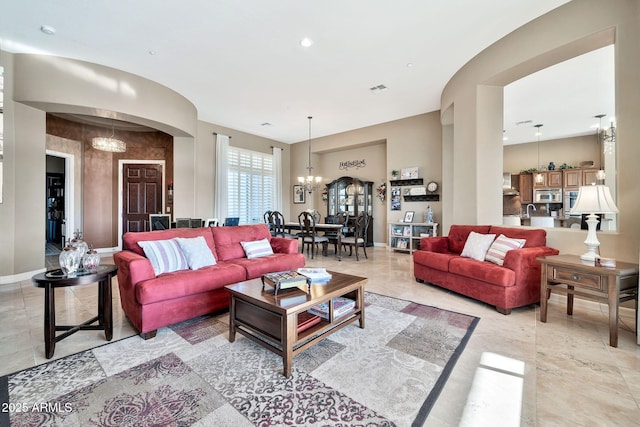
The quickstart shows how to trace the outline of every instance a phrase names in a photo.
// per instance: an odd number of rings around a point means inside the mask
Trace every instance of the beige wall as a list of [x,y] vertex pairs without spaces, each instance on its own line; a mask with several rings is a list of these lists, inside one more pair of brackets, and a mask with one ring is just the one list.
[[[0,235],[0,283],[10,282],[30,277],[33,272],[44,269],[45,231],[45,199],[44,190],[46,162],[46,112],[63,112],[106,116],[154,127],[176,136],[188,146],[196,132],[196,108],[185,98],[161,85],[122,71],[84,62],[38,55],[15,55],[0,50],[0,64],[5,67],[4,104],[4,129],[3,202],[0,206],[0,225],[4,231]],[[193,173],[194,157],[193,153],[175,172],[176,182],[189,200],[185,204],[194,204],[194,183],[196,179]]]
[[[564,163],[573,167],[579,167],[581,161],[593,161],[596,168],[600,167],[600,146],[597,144],[595,135],[590,136],[585,136],[545,141],[540,141],[540,165],[548,166],[549,162],[554,161],[557,169]],[[517,144],[504,146],[503,171],[516,174],[523,170],[526,170],[537,167],[537,163],[538,149],[537,142]]]
[[[494,185],[502,171],[503,158],[501,149],[490,148],[495,155],[493,160],[477,154],[487,148],[487,135],[501,135],[501,126],[493,121],[488,125],[483,120],[488,116],[502,115],[500,104],[501,94],[483,89],[488,85],[500,88],[528,74],[570,58],[615,42],[615,59],[617,138],[617,199],[620,212],[619,232],[600,232],[599,236],[602,254],[624,260],[636,261],[640,243],[640,230],[636,219],[640,214],[640,199],[637,188],[640,177],[637,161],[640,157],[640,123],[637,119],[640,113],[640,50],[637,43],[640,39],[639,0],[608,2],[598,0],[583,0],[570,2],[518,29],[477,55],[455,74],[444,89],[441,100],[442,122],[453,126],[453,132],[447,133],[443,143],[451,145],[453,172],[443,184],[445,211],[452,213],[445,220],[445,230],[451,223],[480,222],[500,223],[501,219],[497,211],[487,216],[481,204],[469,205],[468,200],[482,201],[493,206],[501,206],[502,191]],[[574,233],[568,230],[548,229],[548,244],[559,249],[564,253],[581,253],[585,251],[584,241],[586,232]],[[494,146],[501,145],[501,138],[494,138]],[[478,161],[481,157],[487,161],[481,167]],[[464,186],[475,181],[476,186]]]
[[[385,180],[389,192],[388,182],[391,177],[391,170],[417,166],[425,183],[431,180],[441,183],[442,167],[441,127],[438,112],[432,112],[333,135],[312,139],[312,164],[315,174],[324,177],[325,184],[341,176],[353,176],[362,177],[374,182],[375,188]],[[374,201],[374,243],[387,244],[387,222],[402,219],[406,210],[415,211],[417,219],[421,220],[428,205],[433,208],[435,221],[439,221],[442,216],[441,202],[402,202],[402,211],[390,211],[388,192],[383,211],[378,200]],[[292,145],[291,156],[291,185],[298,181],[296,177],[306,175],[308,162],[308,141],[303,141]],[[376,165],[376,170],[368,166],[358,171],[353,170],[347,174],[337,170],[336,165],[342,160],[352,160],[366,158],[367,164]],[[319,194],[314,194],[313,206],[322,212],[326,212],[326,207]],[[300,212],[300,206],[304,209],[312,207],[311,202],[306,205],[291,205],[291,212]],[[285,191],[291,192],[291,186]]]

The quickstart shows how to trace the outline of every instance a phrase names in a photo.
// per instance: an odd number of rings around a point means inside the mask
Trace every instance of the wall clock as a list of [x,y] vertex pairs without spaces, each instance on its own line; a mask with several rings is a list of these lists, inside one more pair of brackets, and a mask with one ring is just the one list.
[[434,181],[432,181],[427,184],[427,189],[430,193],[434,193],[437,192],[438,188],[438,184]]

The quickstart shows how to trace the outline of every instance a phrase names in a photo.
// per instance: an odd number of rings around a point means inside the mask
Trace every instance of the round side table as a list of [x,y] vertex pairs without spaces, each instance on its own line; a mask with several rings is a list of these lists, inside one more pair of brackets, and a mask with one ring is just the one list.
[[[67,276],[60,270],[53,270],[38,274],[32,277],[34,286],[45,290],[44,301],[44,334],[46,358],[49,359],[53,357],[56,343],[80,330],[104,330],[106,340],[111,341],[113,334],[112,311],[112,299],[111,280],[118,268],[114,265],[100,265],[95,272],[85,272],[81,271]],[[56,327],[55,320],[55,288],[84,285],[98,282],[98,315],[91,319],[79,325],[66,326],[62,325]],[[67,331],[57,336],[56,331]],[[98,322],[97,326],[92,324]]]

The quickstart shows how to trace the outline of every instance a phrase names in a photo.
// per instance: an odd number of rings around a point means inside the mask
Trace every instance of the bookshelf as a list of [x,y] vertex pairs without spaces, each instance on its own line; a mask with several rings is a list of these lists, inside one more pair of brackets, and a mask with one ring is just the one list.
[[410,223],[394,222],[388,224],[388,250],[401,251],[411,253],[419,248],[421,237],[437,236],[437,231],[438,223]]

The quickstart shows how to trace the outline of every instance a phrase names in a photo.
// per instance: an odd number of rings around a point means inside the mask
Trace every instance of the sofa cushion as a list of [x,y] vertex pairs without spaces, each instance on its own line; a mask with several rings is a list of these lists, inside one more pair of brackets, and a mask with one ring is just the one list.
[[502,234],[507,237],[519,239],[525,239],[526,241],[524,248],[546,246],[546,231],[543,229],[530,229],[515,227],[511,227],[491,226],[489,232],[498,235]]
[[472,231],[483,234],[487,234],[489,232],[490,226],[478,225],[452,225],[449,232],[448,236],[449,246],[449,251],[453,252],[457,254],[461,254],[462,250],[464,249],[465,243],[470,232]]
[[188,263],[175,239],[168,240],[140,241],[138,243],[142,248],[146,257],[151,263],[156,276],[164,273],[189,269]]
[[207,245],[203,236],[199,236],[194,238],[177,238],[175,239],[178,243],[188,263],[190,269],[195,270],[207,266],[211,266],[216,264],[215,257]]
[[487,252],[485,258],[485,260],[496,264],[502,266],[507,252],[514,249],[518,249],[523,247],[527,240],[524,239],[513,239],[505,236],[502,234],[496,238]]
[[471,231],[464,246],[461,256],[471,258],[480,261],[484,261],[487,252],[495,238],[495,234],[482,234]]
[[422,265],[438,270],[445,272],[449,272],[449,263],[452,258],[459,257],[459,254],[447,253],[442,253],[426,251],[423,250],[413,251],[414,264],[415,263]]
[[268,256],[274,254],[272,247],[267,239],[262,239],[253,241],[245,242],[240,242],[244,250],[245,254],[248,259],[252,259],[257,258]]
[[496,285],[506,287],[515,285],[515,271],[484,261],[477,261],[470,258],[457,257],[452,259],[449,264],[449,272],[451,273]]
[[139,304],[145,305],[202,293],[221,288],[229,284],[241,282],[246,278],[245,270],[239,266],[228,263],[218,263],[217,265],[202,268],[198,270],[178,271],[164,274],[153,279],[140,282],[135,286],[136,299]]
[[270,242],[271,236],[266,224],[255,224],[230,227],[211,227],[219,262],[236,259],[246,258],[244,250],[240,242],[244,242],[258,240],[267,238]]
[[229,262],[243,267],[246,271],[246,278],[251,279],[259,277],[263,274],[271,272],[294,270],[305,266],[305,256],[300,253],[294,253],[292,254],[275,254],[263,257],[251,259],[243,258],[231,260]]
[[210,227],[203,227],[199,228],[178,228],[166,230],[161,230],[145,232],[128,232],[123,235],[123,249],[130,250],[140,255],[145,256],[144,252],[138,244],[139,241],[145,241],[166,240],[178,237],[185,238],[191,238],[200,236],[204,237],[208,247],[209,247],[214,255],[216,255],[216,249],[212,233]]

